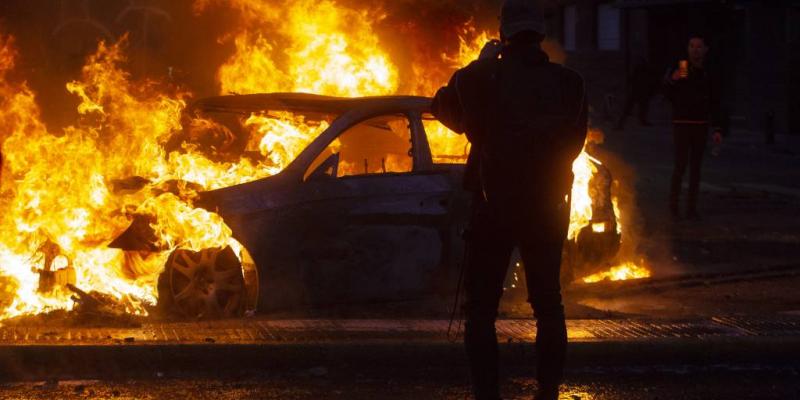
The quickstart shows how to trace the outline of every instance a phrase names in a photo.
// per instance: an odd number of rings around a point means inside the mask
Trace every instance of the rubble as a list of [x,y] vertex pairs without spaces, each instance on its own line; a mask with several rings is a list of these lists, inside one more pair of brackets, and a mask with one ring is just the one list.
[[72,300],[76,303],[72,310],[54,310],[35,315],[24,315],[3,321],[4,326],[21,326],[25,327],[46,326],[55,328],[62,327],[123,327],[136,328],[141,327],[146,318],[129,313],[131,299],[123,299],[119,300],[107,294],[94,291],[88,293],[72,284],[66,284],[66,288],[73,292]]
[[109,295],[95,291],[91,292],[86,292],[69,283],[67,287],[76,294],[71,297],[76,303],[73,311],[76,315],[76,321],[80,324],[110,324],[114,325],[119,324],[126,326],[140,326],[141,322],[138,318],[130,314],[124,300],[118,300]]
[[67,257],[63,255],[61,247],[59,245],[48,239],[39,247],[38,252],[43,257],[44,267],[41,269],[34,269],[39,275],[38,291],[41,293],[50,293],[59,288],[65,287],[76,282],[76,274],[71,262]]

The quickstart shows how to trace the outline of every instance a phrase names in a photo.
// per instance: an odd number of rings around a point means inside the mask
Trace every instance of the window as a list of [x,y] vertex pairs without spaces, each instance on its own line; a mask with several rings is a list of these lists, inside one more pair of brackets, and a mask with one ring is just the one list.
[[413,165],[410,123],[405,116],[381,116],[361,122],[345,131],[320,154],[306,173],[306,179],[312,179],[322,177],[334,177],[339,178],[351,176],[396,173],[407,173],[413,171]]
[[597,45],[599,50],[616,51],[620,50],[620,10],[609,3],[599,5],[597,9]]
[[568,51],[572,51],[576,50],[576,39],[577,17],[577,9],[575,5],[572,5],[564,7],[563,23],[563,31],[564,49]]

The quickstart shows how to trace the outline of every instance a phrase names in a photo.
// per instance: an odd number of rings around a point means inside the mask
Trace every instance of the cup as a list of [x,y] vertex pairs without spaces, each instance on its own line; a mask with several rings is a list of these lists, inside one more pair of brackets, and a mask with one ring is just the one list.
[[681,79],[685,79],[688,78],[689,74],[689,64],[687,60],[680,60],[679,63],[679,75]]

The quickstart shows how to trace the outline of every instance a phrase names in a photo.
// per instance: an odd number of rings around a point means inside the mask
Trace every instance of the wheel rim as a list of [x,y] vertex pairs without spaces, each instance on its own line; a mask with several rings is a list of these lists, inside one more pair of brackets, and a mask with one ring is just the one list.
[[176,250],[171,256],[167,264],[170,278],[170,290],[176,310],[187,317],[196,318],[211,318],[234,317],[238,316],[243,312],[245,297],[245,287],[242,272],[242,266],[229,247],[224,249],[206,249],[199,252],[184,250]]

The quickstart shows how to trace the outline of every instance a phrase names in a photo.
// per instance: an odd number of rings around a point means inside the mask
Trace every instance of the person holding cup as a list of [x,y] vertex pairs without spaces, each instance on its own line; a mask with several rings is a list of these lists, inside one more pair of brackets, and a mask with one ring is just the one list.
[[664,80],[664,94],[671,103],[673,114],[674,168],[671,181],[669,205],[672,217],[678,220],[681,216],[679,204],[683,177],[689,168],[689,187],[686,211],[686,217],[691,220],[699,220],[697,205],[702,161],[709,135],[709,131],[713,132],[712,139],[717,146],[722,140],[719,88],[716,77],[708,70],[706,58],[709,49],[704,35],[690,35],[687,52],[688,59],[680,60],[667,74]]

